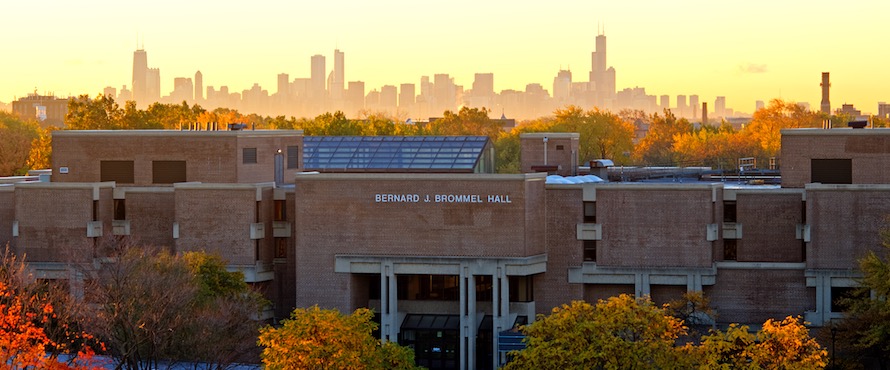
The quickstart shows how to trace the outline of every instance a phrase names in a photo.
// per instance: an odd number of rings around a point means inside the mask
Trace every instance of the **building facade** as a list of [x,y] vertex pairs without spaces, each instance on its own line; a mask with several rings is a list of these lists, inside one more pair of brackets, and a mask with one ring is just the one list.
[[[690,291],[703,291],[717,312],[716,322],[761,323],[767,319],[800,314],[817,327],[843,316],[835,300],[856,285],[858,257],[881,246],[880,234],[890,202],[890,182],[882,169],[890,151],[890,129],[783,130],[782,186],[753,186],[720,182],[664,183],[590,182],[573,176],[578,167],[577,134],[531,134],[522,136],[523,174],[358,172],[303,172],[300,131],[55,131],[52,181],[0,185],[0,241],[25,254],[39,277],[74,280],[65,261],[97,259],[96,240],[107,235],[127,235],[141,243],[167,247],[176,252],[204,250],[219,254],[274,302],[268,316],[286,318],[293,308],[317,305],[347,312],[363,306],[375,309],[382,338],[413,347],[419,364],[430,368],[493,369],[504,363],[497,333],[528,322],[571,300],[593,301],[622,293],[651,296],[656,303],[664,303]],[[562,172],[566,181],[556,183],[542,172]]]

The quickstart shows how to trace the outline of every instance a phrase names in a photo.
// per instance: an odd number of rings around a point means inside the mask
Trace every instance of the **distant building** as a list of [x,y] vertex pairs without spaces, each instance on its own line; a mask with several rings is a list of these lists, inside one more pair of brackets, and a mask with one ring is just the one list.
[[842,104],[842,107],[836,110],[836,114],[841,115],[841,114],[850,116],[855,117],[853,118],[858,117],[862,115],[860,110],[856,109],[853,104]]
[[755,111],[757,111],[765,108],[765,104],[764,101],[760,100],[757,100],[755,103]]
[[570,102],[571,96],[572,78],[572,74],[570,70],[560,70],[554,79],[553,84],[553,98],[557,105],[563,105]]
[[884,102],[879,102],[878,105],[878,117],[885,119],[890,119],[890,104],[888,104]]
[[691,111],[693,120],[698,119],[699,115],[698,111],[699,107],[699,96],[697,95],[690,95],[689,98],[689,107],[691,108],[692,112]]
[[12,111],[24,119],[34,119],[45,125],[57,126],[61,127],[64,123],[65,116],[67,113],[69,98],[60,98],[50,95],[47,96],[39,95],[36,92],[12,102]]
[[198,103],[202,103],[204,99],[203,90],[203,76],[201,72],[197,71],[194,78],[194,101]]
[[330,94],[333,100],[341,100],[344,98],[345,70],[344,53],[338,49],[334,49],[334,68],[332,72],[332,79],[330,89]]
[[309,97],[315,99],[321,99],[325,94],[326,76],[325,61],[325,57],[322,55],[315,55],[311,57],[311,67],[310,84]]

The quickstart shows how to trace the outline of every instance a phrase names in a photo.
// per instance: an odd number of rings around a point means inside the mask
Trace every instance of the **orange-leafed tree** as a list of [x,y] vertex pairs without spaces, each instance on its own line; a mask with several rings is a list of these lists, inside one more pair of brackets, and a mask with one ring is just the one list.
[[[8,248],[0,254],[0,369],[99,369],[99,362],[95,360],[93,348],[103,349],[102,345],[96,342],[91,335],[78,330],[70,315],[70,307],[64,303],[64,296],[57,294],[53,286],[36,280],[27,274],[27,267]],[[72,359],[67,362],[60,362],[59,355],[65,353]]]

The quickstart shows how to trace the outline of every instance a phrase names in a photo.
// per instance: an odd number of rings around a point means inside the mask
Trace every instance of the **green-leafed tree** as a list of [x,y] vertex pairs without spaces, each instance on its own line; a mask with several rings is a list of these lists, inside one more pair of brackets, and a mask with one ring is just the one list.
[[485,108],[473,108],[463,107],[456,113],[449,111],[445,111],[442,117],[429,123],[428,128],[428,133],[432,135],[474,135],[487,136],[493,141],[497,140],[502,130],[500,123],[489,118],[489,110]]
[[313,307],[294,310],[288,320],[283,321],[282,326],[277,328],[269,326],[261,329],[258,343],[263,347],[262,360],[267,369],[366,369],[370,370],[397,369],[416,369],[413,351],[408,348],[389,342],[383,344],[371,334],[377,325],[371,321],[373,314],[369,309],[358,309],[350,315],[344,315],[336,310]]

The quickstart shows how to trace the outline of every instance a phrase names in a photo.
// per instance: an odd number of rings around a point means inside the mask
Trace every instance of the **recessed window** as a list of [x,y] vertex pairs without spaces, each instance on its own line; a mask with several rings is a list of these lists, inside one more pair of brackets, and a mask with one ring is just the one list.
[[556,150],[564,150],[564,145],[556,145]]
[[836,184],[852,184],[852,159],[811,159],[811,183]]
[[131,184],[135,183],[134,178],[134,161],[100,161],[100,181],[104,182],[109,181],[115,181],[116,183],[127,184]]
[[299,146],[287,146],[287,169],[294,169],[299,168],[300,148]]
[[275,238],[275,258],[287,258],[287,238]]
[[245,164],[256,164],[257,162],[257,148],[243,148],[242,155],[243,159],[242,163]]
[[187,181],[186,176],[186,161],[152,161],[152,182],[156,184],[170,184]]
[[596,202],[583,202],[583,219],[584,223],[596,223]]
[[597,258],[596,259],[596,254],[597,244],[596,240],[583,240],[583,260],[586,262],[596,262]]
[[286,221],[286,200],[274,200],[274,208],[273,221]]
[[729,223],[733,223],[737,222],[737,206],[736,201],[724,201],[723,208],[724,211],[723,222]]
[[126,220],[126,212],[125,199],[113,199],[113,206],[114,207],[113,214],[113,220]]
[[723,260],[732,261],[737,260],[737,239],[724,239],[723,242],[724,249],[723,252]]

